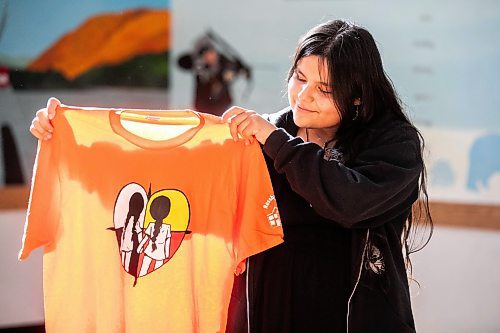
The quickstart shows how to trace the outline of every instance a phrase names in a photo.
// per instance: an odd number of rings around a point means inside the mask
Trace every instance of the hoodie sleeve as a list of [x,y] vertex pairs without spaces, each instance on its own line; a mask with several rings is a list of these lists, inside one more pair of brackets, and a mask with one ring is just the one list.
[[317,213],[326,218],[334,221],[346,228],[373,226],[382,224],[387,219],[377,219],[378,216],[394,216],[406,212],[417,197],[418,181],[422,166],[420,155],[420,143],[416,130],[403,126],[393,126],[388,130],[380,131],[363,151],[347,166],[338,161],[326,161],[323,157],[323,150],[314,143],[306,143],[300,138],[292,136],[283,129],[279,129],[273,132],[264,145],[264,152],[272,159],[276,171],[285,175],[292,189],[310,203]]

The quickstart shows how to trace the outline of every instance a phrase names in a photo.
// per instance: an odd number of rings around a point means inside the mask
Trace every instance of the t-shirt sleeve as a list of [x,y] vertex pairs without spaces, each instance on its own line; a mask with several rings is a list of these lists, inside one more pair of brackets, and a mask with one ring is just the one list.
[[47,251],[55,242],[58,222],[60,193],[58,169],[54,160],[56,155],[54,151],[57,144],[57,139],[55,135],[54,138],[48,141],[39,141],[34,167],[27,213],[22,241],[22,247],[19,253],[19,260],[26,259],[33,250],[41,246],[45,246]]
[[256,141],[253,145],[247,146],[243,149],[241,160],[241,174],[238,192],[238,205],[236,217],[237,221],[237,234],[235,248],[235,272],[237,275],[241,273],[245,270],[245,259],[250,256],[256,254],[279,244],[283,242],[283,232],[280,217],[269,174],[262,152],[258,143]]

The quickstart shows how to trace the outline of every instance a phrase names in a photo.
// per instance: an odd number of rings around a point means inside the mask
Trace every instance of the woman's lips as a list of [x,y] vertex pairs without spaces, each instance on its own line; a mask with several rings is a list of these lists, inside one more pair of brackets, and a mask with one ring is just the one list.
[[315,111],[304,108],[298,105],[297,104],[297,109],[304,112],[315,112]]

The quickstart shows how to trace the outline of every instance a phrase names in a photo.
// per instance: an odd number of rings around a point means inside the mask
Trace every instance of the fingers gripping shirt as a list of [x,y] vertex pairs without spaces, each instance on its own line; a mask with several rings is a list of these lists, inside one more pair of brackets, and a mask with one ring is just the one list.
[[[260,148],[257,143],[249,146],[231,139],[228,126],[215,117],[190,111],[186,115],[197,120],[197,124],[171,138],[153,141],[126,129],[120,120],[120,111],[109,109],[85,109],[64,106],[58,109],[53,122],[55,129],[52,140],[40,142],[35,165],[28,212],[20,259],[25,259],[33,249],[44,245],[44,290],[46,325],[48,332],[224,332],[234,272],[242,272],[245,258],[282,242],[282,228],[268,173]],[[174,114],[167,111],[153,117],[144,110],[137,113],[146,124],[145,133],[150,130],[146,127],[163,116]],[[180,124],[184,114],[177,112],[174,117]]]

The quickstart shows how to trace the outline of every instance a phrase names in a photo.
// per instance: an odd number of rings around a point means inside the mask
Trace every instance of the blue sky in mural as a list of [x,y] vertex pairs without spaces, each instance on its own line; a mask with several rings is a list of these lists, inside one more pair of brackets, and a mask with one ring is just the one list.
[[18,58],[18,62],[37,56],[66,32],[75,28],[87,18],[101,12],[115,12],[132,8],[142,7],[153,8],[170,8],[171,0],[93,0],[79,1],[57,0],[0,0],[0,11],[7,9],[7,18],[5,28],[0,38],[0,57],[5,56]]

